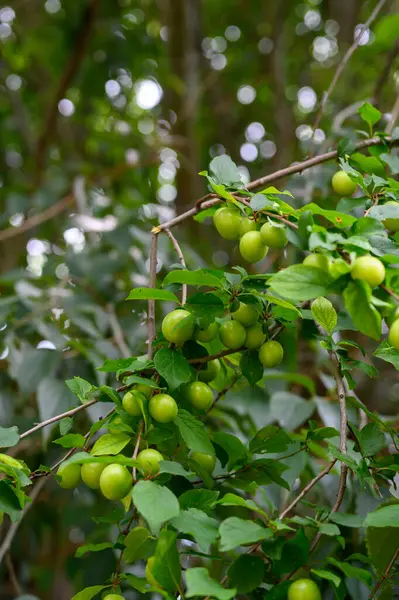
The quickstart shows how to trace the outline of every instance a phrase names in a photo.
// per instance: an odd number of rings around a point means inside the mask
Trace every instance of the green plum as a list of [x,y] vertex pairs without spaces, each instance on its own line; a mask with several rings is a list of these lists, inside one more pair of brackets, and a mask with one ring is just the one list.
[[204,328],[196,328],[194,335],[194,339],[200,342],[205,343],[212,341],[216,337],[218,333],[219,328],[218,323],[214,322]]
[[259,352],[259,358],[261,362],[264,366],[268,368],[272,368],[278,365],[282,361],[284,353],[283,348],[280,343],[274,340],[271,340],[266,342],[260,347]]
[[268,222],[263,224],[260,230],[261,237],[264,244],[269,247],[279,249],[284,248],[288,241],[286,231],[284,227],[279,227]]
[[334,191],[338,194],[342,196],[351,196],[356,189],[356,185],[345,171],[341,170],[335,173],[332,178],[332,186]]
[[256,231],[257,229],[257,225],[255,221],[254,220],[247,217],[245,217],[241,219],[239,229],[239,234],[241,238],[245,233],[246,233],[250,231]]
[[80,482],[81,478],[81,467],[78,463],[68,464],[62,463],[58,469],[57,474],[60,477],[59,484],[62,488],[67,489],[72,489],[78,486]]
[[136,417],[142,415],[141,404],[144,408],[148,401],[146,396],[140,392],[136,389],[132,389],[132,390],[125,393],[122,400],[122,405],[125,411],[130,415]]
[[126,497],[132,487],[133,482],[131,474],[126,467],[117,463],[112,463],[107,465],[101,474],[100,479],[100,488],[103,495],[110,500],[120,500]]
[[98,489],[100,486],[100,477],[102,473],[106,466],[106,464],[95,462],[91,463],[87,463],[82,465],[81,470],[81,476],[83,481],[89,488],[94,489]]
[[199,381],[189,383],[184,386],[183,391],[185,397],[193,406],[199,410],[207,410],[212,404],[214,399],[212,390],[206,383]]
[[305,257],[303,261],[304,265],[318,268],[323,270],[327,272],[329,271],[329,260],[327,256],[323,254],[319,254],[315,253],[316,254],[311,254]]
[[256,323],[248,328],[247,328],[246,332],[245,347],[249,349],[256,349],[260,347],[265,342],[266,336],[263,330],[261,323]]
[[232,319],[241,323],[244,327],[248,327],[255,324],[257,322],[259,315],[259,310],[255,306],[251,304],[247,304],[240,302],[238,309],[232,313]]
[[242,236],[240,240],[239,246],[240,254],[246,261],[250,263],[254,263],[258,262],[263,259],[266,255],[268,251],[268,247],[263,243],[261,235],[259,231],[249,231]]
[[244,345],[246,335],[246,331],[242,324],[237,321],[230,320],[222,324],[220,328],[219,335],[221,341],[227,348],[236,350]]
[[213,359],[213,360],[206,362],[203,368],[198,371],[198,378],[199,380],[207,383],[213,381],[218,375],[221,369],[221,367],[219,359]]
[[205,470],[207,473],[212,474],[216,464],[216,457],[212,455],[207,454],[198,452],[192,452],[190,458]]
[[322,597],[319,588],[315,582],[309,579],[298,579],[291,584],[288,590],[287,600],[322,600]]
[[239,210],[232,207],[224,206],[216,211],[213,217],[214,224],[219,234],[224,238],[228,240],[233,240],[238,239],[240,234],[239,231],[241,219],[241,214]]
[[152,418],[156,421],[160,423],[168,423],[174,420],[178,413],[178,407],[174,398],[167,394],[157,394],[151,398],[149,402],[149,412]]
[[[399,218],[390,217],[383,220],[382,222],[386,229],[387,229],[393,233],[395,233],[399,231]],[[395,201],[392,200],[385,203],[384,206],[389,205],[394,205],[398,207],[399,207],[399,203]]]
[[166,315],[162,322],[161,330],[164,336],[168,341],[177,345],[181,345],[185,342],[193,337],[195,325],[193,315],[187,311],[182,309],[177,309]]
[[385,280],[385,268],[383,263],[379,259],[369,255],[356,258],[351,271],[351,277],[354,279],[362,280],[368,283],[373,287],[379,286]]
[[160,469],[160,462],[164,459],[161,453],[154,449],[149,448],[143,450],[138,454],[137,459],[143,468],[144,472],[144,476],[149,476],[154,475],[158,473]]

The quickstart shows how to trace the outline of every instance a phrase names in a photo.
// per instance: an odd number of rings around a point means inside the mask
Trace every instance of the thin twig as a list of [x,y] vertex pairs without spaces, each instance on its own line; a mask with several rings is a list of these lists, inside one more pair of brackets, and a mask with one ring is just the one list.
[[317,129],[319,125],[328,101],[340,77],[351,57],[359,45],[363,36],[386,2],[386,0],[380,0],[360,30],[354,41],[347,51],[338,65],[330,84],[326,92],[323,97],[313,125],[313,132]]
[[[166,229],[165,232],[169,238],[179,258],[179,260],[181,264],[186,269],[186,265],[185,261],[184,256],[178,242],[169,229]],[[187,298],[187,285],[183,283],[182,288],[182,304],[183,306],[186,302]]]
[[66,417],[70,417],[84,409],[98,402],[97,398],[89,401],[70,410],[63,413],[57,415],[51,418],[39,423],[32,428],[21,434],[20,439],[23,439],[41,429]]
[[[142,435],[144,427],[144,421],[142,421],[139,429],[135,446],[132,458],[136,460],[138,453]],[[133,467],[133,480],[135,484],[137,478],[136,467]]]
[[395,102],[391,111],[391,114],[390,119],[385,129],[385,133],[390,134],[391,134],[393,130],[397,120],[399,116],[399,92],[398,94],[395,101]]
[[203,364],[212,360],[214,360],[234,353],[238,353],[245,350],[245,349],[246,348],[243,347],[236,349],[229,349],[223,350],[216,354],[207,356],[189,359],[188,362],[191,364]]
[[389,563],[384,572],[382,576],[378,581],[369,596],[369,600],[372,600],[376,595],[383,582],[386,580],[391,570],[399,556],[399,547],[398,547]]
[[[148,300],[148,359],[152,359],[153,351],[153,341],[155,338],[155,300]],[[149,288],[155,288],[156,283],[157,261],[157,254],[158,238],[157,234],[153,232],[152,234],[151,247],[150,263],[149,276]]]
[[132,354],[125,340],[125,337],[122,329],[116,314],[114,305],[110,303],[107,307],[107,311],[109,316],[109,321],[111,329],[113,334],[114,340],[116,344],[120,350],[123,357],[128,358],[132,356]]
[[233,387],[240,377],[240,373],[236,373],[233,378],[231,382],[223,389],[218,393],[211,405],[207,410],[206,413],[207,414],[212,411],[215,406],[222,397]]
[[18,580],[13,563],[10,554],[11,553],[7,553],[5,560],[6,565],[9,572],[9,574],[10,580],[17,595],[18,597],[23,594],[21,593],[23,592]]

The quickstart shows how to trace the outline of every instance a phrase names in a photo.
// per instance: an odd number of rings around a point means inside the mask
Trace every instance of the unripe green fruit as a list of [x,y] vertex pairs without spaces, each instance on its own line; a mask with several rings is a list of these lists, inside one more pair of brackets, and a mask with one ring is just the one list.
[[390,329],[389,334],[389,341],[391,344],[395,349],[395,350],[399,351],[399,319],[398,319],[393,322],[393,323]]
[[211,455],[198,452],[192,452],[191,456],[190,458],[205,470],[207,473],[212,474],[216,464],[216,457]]
[[205,367],[198,371],[198,378],[199,380],[207,383],[213,381],[217,377],[219,373],[221,368],[219,359],[215,359],[205,363]]
[[263,243],[269,247],[276,248],[284,248],[288,241],[286,232],[285,228],[275,226],[268,222],[261,226],[260,232]]
[[356,183],[352,181],[348,174],[344,171],[340,170],[335,173],[332,178],[332,186],[334,191],[338,194],[342,196],[351,196],[356,188]]
[[173,397],[167,394],[157,394],[150,399],[149,404],[149,412],[152,418],[156,421],[160,423],[168,423],[172,421],[177,417],[178,411],[178,407]]
[[89,488],[94,489],[98,489],[100,486],[100,477],[106,466],[105,464],[93,462],[94,463],[87,463],[82,465],[81,470],[81,476],[83,481]]
[[148,559],[145,570],[145,574],[147,581],[152,587],[156,587],[160,588],[160,586],[154,576],[152,572],[154,566],[155,560],[155,556],[153,556]]
[[239,308],[232,315],[232,319],[241,323],[244,327],[248,327],[256,323],[258,319],[259,315],[259,311],[252,305],[250,305],[240,302]]
[[232,320],[223,323],[220,328],[219,335],[221,341],[227,348],[235,350],[239,348],[244,344],[246,336],[246,331],[242,324],[237,321]]
[[238,239],[239,235],[239,231],[241,219],[241,213],[236,209],[225,206],[221,208],[216,211],[213,217],[213,221],[216,228],[219,234],[224,238],[229,240],[233,240]]
[[282,360],[284,353],[283,348],[279,342],[271,340],[261,345],[259,352],[259,358],[261,362],[265,367],[270,368],[277,366]]
[[100,487],[101,491],[106,498],[110,500],[120,500],[126,497],[132,487],[132,477],[127,468],[124,466],[117,463],[106,465],[100,477]]
[[124,597],[118,594],[109,594],[103,599],[106,600],[124,600]]
[[146,396],[137,390],[133,389],[125,394],[122,400],[122,405],[124,409],[129,415],[137,417],[142,415],[140,404],[140,400],[144,408],[148,400]]
[[365,281],[373,287],[379,286],[385,280],[385,267],[381,261],[373,256],[368,255],[366,256],[362,256],[357,258],[354,263],[351,272],[351,276],[353,279],[357,279]]
[[[394,233],[395,233],[399,231],[399,218],[388,218],[382,221],[382,222],[385,228]],[[384,204],[387,205],[395,205],[399,207],[399,203],[394,201],[389,201]]]
[[192,314],[185,310],[177,309],[166,315],[162,322],[161,330],[164,336],[169,342],[181,345],[186,341],[193,337],[195,324],[194,323],[194,318]]
[[304,265],[318,268],[323,269],[323,270],[328,272],[329,268],[329,262],[328,257],[322,254],[311,254],[307,256],[306,256],[303,262]]
[[183,391],[185,397],[193,406],[199,410],[206,410],[212,405],[213,401],[213,393],[211,388],[207,384],[200,381],[185,384]]
[[135,390],[143,394],[148,398],[150,398],[152,394],[153,388],[145,384],[138,384],[134,386],[134,390]]
[[250,231],[256,231],[257,227],[257,226],[256,222],[252,219],[247,218],[249,217],[245,217],[241,219],[239,229],[239,233],[240,237],[244,235],[246,233]]
[[246,331],[245,347],[249,349],[255,349],[260,347],[265,342],[266,336],[263,331],[263,327],[260,323],[256,323],[249,327]]
[[58,469],[57,473],[60,477],[59,485],[65,489],[72,489],[78,486],[80,482],[81,478],[81,466],[75,463],[73,464],[68,464],[62,463]]
[[154,475],[158,473],[160,469],[160,461],[164,460],[161,453],[154,449],[144,449],[138,454],[137,459],[143,468],[144,470],[144,476],[149,476]]
[[219,327],[215,321],[205,328],[199,328],[195,331],[194,335],[194,339],[200,342],[205,343],[209,342],[217,336]]
[[239,246],[240,254],[246,261],[250,263],[254,263],[258,262],[263,259],[266,255],[268,251],[268,247],[264,245],[261,236],[260,232],[256,231],[249,231],[243,235],[240,241]]
[[288,590],[288,600],[322,600],[322,597],[319,588],[315,582],[309,579],[298,579],[292,583]]

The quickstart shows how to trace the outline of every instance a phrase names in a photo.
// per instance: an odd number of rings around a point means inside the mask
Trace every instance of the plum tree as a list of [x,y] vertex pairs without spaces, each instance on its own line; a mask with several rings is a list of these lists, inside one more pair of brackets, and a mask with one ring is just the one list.
[[62,488],[68,489],[72,489],[76,487],[80,483],[81,477],[81,468],[79,464],[74,463],[72,464],[62,463],[58,469],[57,474],[60,477],[59,484]]
[[102,473],[106,466],[105,464],[97,462],[83,464],[81,468],[81,477],[83,481],[89,488],[94,489],[98,489],[100,486],[100,477]]
[[232,349],[236,349],[240,348],[244,344],[246,336],[246,331],[242,324],[235,320],[231,320],[223,323],[220,328],[219,335],[220,339],[224,345],[228,348]]
[[159,588],[161,587],[158,583],[153,574],[153,570],[156,558],[153,556],[147,560],[147,562],[145,570],[145,574],[147,581],[152,587]]
[[284,353],[283,348],[280,343],[274,340],[271,340],[266,342],[260,347],[259,352],[259,358],[261,362],[264,366],[268,368],[272,368],[278,365],[282,360]]
[[253,349],[260,348],[265,341],[267,335],[263,332],[263,328],[260,322],[255,324],[247,328],[246,332],[245,347],[249,349]]
[[235,208],[225,206],[216,211],[213,217],[214,224],[219,234],[224,238],[228,240],[233,240],[238,239],[240,232],[241,214],[239,210]]
[[285,228],[280,226],[275,225],[268,222],[263,224],[260,230],[260,234],[263,242],[268,247],[281,249],[285,247],[288,242],[287,235]]
[[143,468],[145,477],[146,476],[154,475],[159,472],[160,468],[160,462],[164,459],[161,453],[155,449],[149,448],[143,450],[138,454],[137,459]]
[[216,457],[211,455],[199,452],[192,452],[192,453],[190,458],[199,465],[207,472],[210,474],[213,472],[216,464]]
[[241,238],[245,233],[246,233],[250,231],[256,231],[257,229],[257,224],[254,219],[250,219],[247,217],[245,217],[241,219],[239,227],[239,234]]
[[259,310],[253,305],[240,302],[237,310],[232,313],[232,319],[237,321],[243,325],[244,327],[248,327],[255,324],[257,322],[259,315]]
[[196,328],[194,335],[194,339],[200,342],[205,343],[212,341],[218,334],[219,327],[217,323],[213,322],[204,328]]
[[246,261],[250,263],[254,263],[258,262],[263,259],[266,255],[268,251],[268,247],[263,243],[262,238],[260,232],[256,231],[249,231],[242,236],[240,240],[239,246],[240,254]]
[[142,415],[142,408],[140,407],[145,407],[148,401],[146,396],[142,393],[136,389],[126,392],[122,400],[122,405],[124,409],[129,415],[136,417]]
[[373,287],[379,286],[385,280],[385,268],[382,262],[378,259],[369,255],[357,257],[354,263],[351,272],[352,279],[357,279],[365,281]]
[[332,178],[332,186],[334,191],[338,194],[342,196],[351,196],[356,188],[356,184],[345,171],[341,170],[335,173]]
[[220,362],[218,359],[214,359],[207,362],[205,364],[198,372],[198,380],[208,383],[212,381],[217,377],[220,372],[221,368]]
[[109,500],[120,500],[128,494],[133,485],[132,476],[126,467],[117,463],[108,464],[100,475],[100,489],[103,495]]
[[213,394],[212,390],[206,383],[199,381],[186,384],[184,388],[184,395],[186,398],[193,406],[199,410],[206,410],[212,405],[213,401]]
[[156,421],[160,423],[168,423],[174,420],[178,413],[178,407],[174,398],[167,394],[156,394],[150,399],[148,407],[151,417]]
[[312,580],[303,578],[305,579],[298,579],[292,583],[288,590],[288,600],[322,600],[322,597],[319,588],[316,583]]
[[328,272],[329,268],[329,261],[327,257],[323,254],[320,254],[316,253],[314,254],[310,254],[303,259],[303,264],[307,266],[310,266],[318,268]]
[[161,330],[164,336],[169,342],[181,345],[185,342],[193,337],[195,324],[193,315],[187,311],[182,309],[177,309],[166,315],[162,322]]

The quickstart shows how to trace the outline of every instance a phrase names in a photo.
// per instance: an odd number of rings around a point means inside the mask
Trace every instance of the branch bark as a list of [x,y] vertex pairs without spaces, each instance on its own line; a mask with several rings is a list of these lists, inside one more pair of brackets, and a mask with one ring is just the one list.
[[[152,360],[153,352],[153,341],[155,338],[155,300],[149,300],[148,303],[148,358]],[[149,278],[149,287],[155,288],[156,282],[157,254],[158,238],[157,234],[153,232],[152,234],[151,249],[150,261]]]
[[[171,241],[172,244],[179,258],[179,260],[181,264],[186,269],[186,265],[183,253],[178,242],[169,229],[166,229],[165,232]],[[186,302],[187,298],[187,285],[183,283],[182,288],[182,304],[183,306]]]
[[371,600],[375,597],[381,586],[383,582],[387,579],[390,572],[395,563],[399,556],[399,547],[398,547],[392,558],[389,563],[382,576],[378,581],[369,596],[369,600]]
[[98,402],[97,398],[89,401],[70,410],[55,416],[51,418],[39,423],[32,428],[21,434],[20,439],[21,440],[41,429],[66,417],[70,417],[92,405]]

